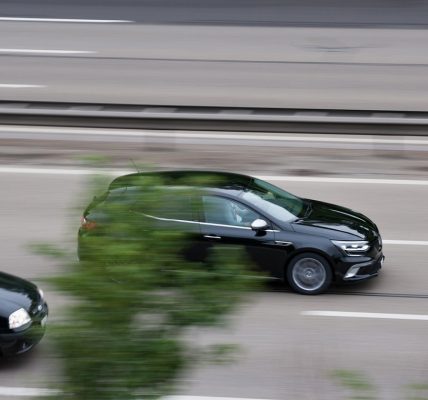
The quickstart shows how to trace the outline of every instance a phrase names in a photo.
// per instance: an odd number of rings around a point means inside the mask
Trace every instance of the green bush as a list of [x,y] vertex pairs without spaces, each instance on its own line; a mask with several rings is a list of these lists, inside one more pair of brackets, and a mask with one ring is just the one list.
[[[204,352],[185,337],[190,327],[217,325],[243,298],[243,293],[252,287],[254,281],[247,278],[245,272],[248,262],[240,248],[217,248],[205,263],[189,262],[182,256],[189,239],[185,233],[172,230],[164,231],[157,228],[154,220],[136,212],[130,212],[128,201],[114,201],[101,206],[105,225],[100,234],[88,238],[85,248],[87,255],[83,261],[76,261],[75,256],[44,246],[41,252],[55,256],[63,264],[62,274],[50,280],[56,288],[74,299],[68,307],[67,314],[53,328],[52,333],[56,340],[57,350],[63,361],[64,377],[58,397],[82,400],[125,399],[148,399],[157,398],[171,392],[178,374],[195,363]],[[135,183],[139,189],[133,192],[132,201],[151,215],[156,215],[156,210],[172,200],[160,180],[152,178]]]

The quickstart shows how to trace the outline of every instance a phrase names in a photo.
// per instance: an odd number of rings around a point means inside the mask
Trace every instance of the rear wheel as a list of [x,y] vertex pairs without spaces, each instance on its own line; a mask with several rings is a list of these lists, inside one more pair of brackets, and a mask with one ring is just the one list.
[[291,260],[287,270],[287,279],[291,287],[297,292],[302,294],[313,295],[324,292],[329,286],[332,280],[332,272],[329,264],[325,258],[317,254],[307,252],[309,253],[302,253]]

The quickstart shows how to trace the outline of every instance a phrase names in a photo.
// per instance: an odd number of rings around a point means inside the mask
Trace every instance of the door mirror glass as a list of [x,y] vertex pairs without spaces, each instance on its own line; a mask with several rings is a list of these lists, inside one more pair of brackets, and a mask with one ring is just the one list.
[[269,226],[267,222],[265,220],[261,219],[255,219],[251,224],[251,229],[255,231],[262,231],[267,230]]

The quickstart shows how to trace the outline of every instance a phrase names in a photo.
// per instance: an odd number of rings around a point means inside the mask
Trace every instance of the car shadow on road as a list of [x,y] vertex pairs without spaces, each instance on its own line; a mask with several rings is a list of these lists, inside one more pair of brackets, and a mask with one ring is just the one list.
[[[369,296],[378,294],[377,290],[376,290],[378,286],[375,279],[371,279],[366,281],[360,282],[353,284],[333,284],[330,289],[326,291],[324,295],[332,294],[337,295],[365,295]],[[286,283],[279,280],[268,280],[261,290],[271,292],[277,292],[294,293],[290,286]]]
[[33,363],[39,362],[41,355],[41,350],[39,347],[35,347],[35,348],[23,354],[18,355],[14,356],[0,357],[0,374],[4,370],[10,371],[15,369],[19,370]]

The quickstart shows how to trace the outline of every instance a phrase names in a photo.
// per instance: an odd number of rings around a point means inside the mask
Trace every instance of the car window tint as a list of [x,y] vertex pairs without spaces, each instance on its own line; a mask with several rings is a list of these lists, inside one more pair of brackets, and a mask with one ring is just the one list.
[[205,222],[226,225],[250,227],[252,222],[256,219],[261,218],[259,214],[241,203],[222,197],[206,195],[207,196],[202,196],[203,204],[203,213]]
[[124,206],[129,205],[133,205],[135,201],[135,193],[134,188],[128,187],[122,187],[124,188],[116,189],[109,191],[105,200],[107,204],[115,204]]
[[[192,192],[185,188],[155,188],[155,192],[147,193],[136,187],[129,187],[125,189],[115,189],[116,197],[121,197],[121,202],[128,201],[125,199],[132,199],[131,209],[135,211],[161,218],[176,220],[194,221],[194,217],[192,197]],[[119,201],[113,197],[112,200]]]
[[[306,211],[305,203],[302,199],[289,193],[284,190],[264,181],[255,178],[247,189],[242,193],[242,197],[249,201],[253,201],[258,207],[262,207],[264,210],[270,209],[270,212],[277,218],[286,221],[293,220],[304,215]],[[268,203],[275,205],[271,208]],[[280,210],[281,207],[284,210]]]
[[265,196],[261,193],[253,191],[247,191],[242,194],[242,198],[258,207],[263,210],[268,214],[280,220],[285,221],[290,221],[295,219],[295,216],[289,211],[285,208],[280,205],[273,203],[274,200],[270,199],[266,199],[261,196]]
[[155,212],[155,216],[168,219],[191,221],[193,220],[192,200],[192,196],[188,193],[164,193],[161,200],[158,208]]

